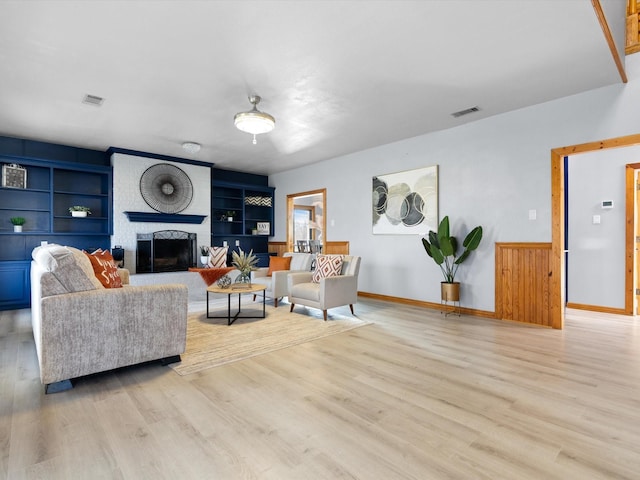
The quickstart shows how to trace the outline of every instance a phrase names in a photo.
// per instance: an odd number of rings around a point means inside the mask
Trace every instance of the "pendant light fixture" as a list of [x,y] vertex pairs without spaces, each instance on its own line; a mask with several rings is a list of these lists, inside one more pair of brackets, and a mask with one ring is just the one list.
[[257,105],[261,100],[261,96],[254,95],[249,97],[249,100],[253,107],[250,111],[237,113],[234,118],[234,123],[237,128],[242,131],[253,135],[253,144],[256,144],[256,135],[270,132],[275,126],[275,121],[274,117],[257,109]]

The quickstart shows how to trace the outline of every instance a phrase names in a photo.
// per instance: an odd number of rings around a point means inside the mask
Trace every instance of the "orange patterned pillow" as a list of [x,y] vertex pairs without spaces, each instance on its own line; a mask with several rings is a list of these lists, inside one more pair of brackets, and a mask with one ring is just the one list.
[[338,276],[341,274],[343,263],[343,255],[317,255],[316,262],[316,266],[312,278],[312,282],[316,283],[320,283],[321,279],[329,277]]
[[90,260],[96,277],[102,284],[106,288],[122,288],[122,282],[117,270],[114,260],[110,252],[99,249],[92,253],[84,252]]
[[269,268],[266,276],[271,276],[274,271],[290,270],[290,266],[292,257],[283,257],[271,256],[269,262]]

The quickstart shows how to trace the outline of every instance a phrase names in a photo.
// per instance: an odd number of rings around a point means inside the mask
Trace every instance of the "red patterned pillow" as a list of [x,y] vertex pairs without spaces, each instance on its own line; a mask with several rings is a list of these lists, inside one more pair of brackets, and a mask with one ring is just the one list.
[[274,271],[290,270],[290,268],[292,257],[286,257],[270,256],[269,267],[268,271],[267,276],[271,276]]
[[90,260],[96,277],[105,288],[122,288],[122,282],[117,270],[114,260],[110,252],[99,249],[92,253],[84,252]]
[[340,276],[343,264],[343,255],[317,255],[316,262],[316,267],[313,274],[312,281],[313,283],[320,283],[320,279],[335,276]]
[[208,268],[222,268],[227,267],[227,259],[228,247],[218,247],[212,246],[208,248],[210,252],[208,263]]

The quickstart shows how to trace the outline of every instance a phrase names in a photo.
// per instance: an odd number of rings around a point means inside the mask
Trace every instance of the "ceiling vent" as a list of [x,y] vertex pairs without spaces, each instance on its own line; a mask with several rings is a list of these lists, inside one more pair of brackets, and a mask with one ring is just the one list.
[[454,118],[456,118],[479,111],[480,109],[476,106],[470,108],[455,112],[451,114]]
[[101,106],[104,101],[104,98],[94,95],[88,94],[87,93],[83,99],[83,103],[92,105],[97,106]]

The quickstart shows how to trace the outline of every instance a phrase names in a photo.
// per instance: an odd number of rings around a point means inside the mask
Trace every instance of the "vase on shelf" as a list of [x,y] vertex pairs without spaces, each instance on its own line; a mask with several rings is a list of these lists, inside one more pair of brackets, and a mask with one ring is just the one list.
[[13,227],[13,231],[17,233],[19,233],[23,231],[23,226],[21,225],[14,225]]

